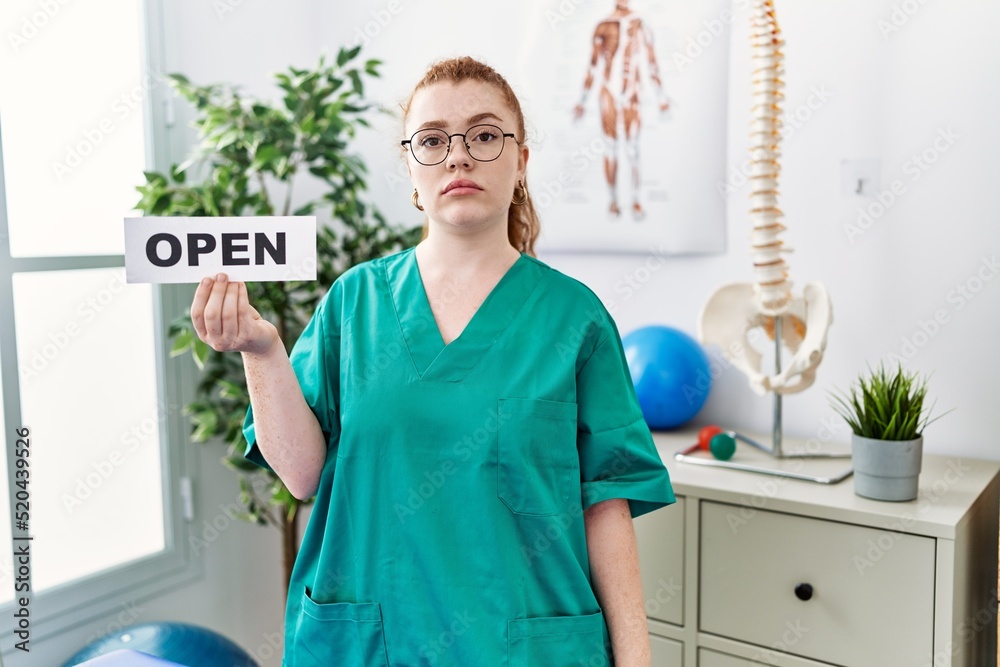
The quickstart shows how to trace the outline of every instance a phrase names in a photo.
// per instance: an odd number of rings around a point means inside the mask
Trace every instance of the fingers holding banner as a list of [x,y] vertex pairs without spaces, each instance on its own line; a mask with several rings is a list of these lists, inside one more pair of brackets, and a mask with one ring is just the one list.
[[207,331],[205,321],[205,307],[215,283],[214,279],[210,277],[205,277],[199,284],[196,290],[191,307],[190,314],[193,326],[200,339],[207,342]]
[[214,278],[205,277],[196,289],[191,308],[191,320],[198,337],[216,351],[238,351],[253,354],[263,354],[269,351],[278,337],[276,328],[269,322],[261,317],[258,311],[250,304],[245,282],[229,282],[227,274],[221,273]]
[[223,292],[221,308],[221,317],[222,329],[220,337],[224,344],[231,345],[239,342],[240,336],[240,324],[238,316],[238,301],[240,289],[240,282],[231,282],[227,281],[225,291]]
[[206,340],[210,345],[213,341],[220,345],[223,332],[222,307],[228,282],[227,276],[221,272],[216,277],[204,308],[204,318],[206,333],[213,340]]

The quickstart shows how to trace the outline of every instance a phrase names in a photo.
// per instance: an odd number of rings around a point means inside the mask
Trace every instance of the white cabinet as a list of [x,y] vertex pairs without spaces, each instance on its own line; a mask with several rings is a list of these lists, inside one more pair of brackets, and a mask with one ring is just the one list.
[[852,477],[834,486],[675,462],[673,453],[694,441],[693,432],[653,433],[660,454],[670,471],[678,503],[635,519],[654,667],[742,667],[765,664],[781,667],[978,667],[995,664],[997,649],[997,546],[1000,517],[1000,463],[925,455],[918,499],[907,503],[878,502],[854,495]]

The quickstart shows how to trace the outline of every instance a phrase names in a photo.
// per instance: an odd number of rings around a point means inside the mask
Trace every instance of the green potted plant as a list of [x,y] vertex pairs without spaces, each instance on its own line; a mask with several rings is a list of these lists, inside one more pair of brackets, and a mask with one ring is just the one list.
[[[275,324],[288,351],[299,337],[319,301],[337,277],[353,265],[419,243],[422,227],[404,229],[389,225],[376,209],[364,202],[366,166],[361,158],[347,151],[358,127],[370,125],[364,117],[377,107],[364,101],[364,76],[378,76],[376,59],[354,66],[360,47],[340,50],[333,64],[321,56],[316,69],[293,69],[274,75],[284,96],[279,104],[245,98],[235,87],[223,84],[196,86],[181,74],[169,74],[170,85],[194,106],[200,141],[189,160],[170,167],[168,174],[145,172],[147,183],[137,188],[142,197],[136,208],[151,216],[235,216],[308,215],[327,205],[341,232],[322,224],[317,227],[317,281],[247,283],[249,299],[258,311]],[[298,511],[304,503],[294,498],[277,476],[245,460],[242,425],[249,401],[240,354],[216,352],[196,336],[188,313],[169,324],[172,357],[190,352],[201,373],[195,400],[184,407],[192,425],[192,440],[199,443],[221,438],[229,447],[222,461],[239,475],[242,520],[277,528],[282,535],[285,591],[298,550]],[[320,180],[322,184],[319,195],[292,209],[292,186],[298,176]],[[195,181],[187,176],[192,167],[204,167],[204,175]]]
[[852,430],[852,454],[855,490],[857,495],[878,500],[893,501],[908,501],[917,498],[919,477],[922,465],[923,432],[927,425],[939,418],[929,419],[930,411],[925,404],[928,380],[914,372],[906,372],[899,363],[892,374],[881,363],[876,370],[868,369],[868,373],[860,375],[848,394],[842,392],[831,394],[832,407],[847,421]]

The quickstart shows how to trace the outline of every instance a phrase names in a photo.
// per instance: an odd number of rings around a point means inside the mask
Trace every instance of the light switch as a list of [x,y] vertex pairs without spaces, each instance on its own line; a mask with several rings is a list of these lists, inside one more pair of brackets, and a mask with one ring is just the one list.
[[879,192],[881,164],[879,159],[844,159],[841,163],[841,172],[842,176],[841,191],[842,196],[874,196]]

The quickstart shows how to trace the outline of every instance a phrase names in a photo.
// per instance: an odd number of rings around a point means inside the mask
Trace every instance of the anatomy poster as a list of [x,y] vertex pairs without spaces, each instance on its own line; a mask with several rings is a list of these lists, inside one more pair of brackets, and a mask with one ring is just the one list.
[[591,0],[545,0],[526,8],[526,40],[519,59],[518,88],[530,125],[529,187],[544,224],[537,244],[540,251],[608,251],[669,254],[721,252],[725,250],[726,105],[729,28],[732,17],[727,0]]

